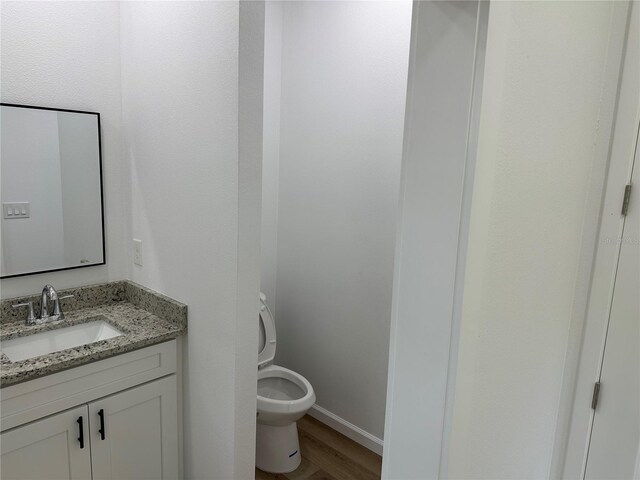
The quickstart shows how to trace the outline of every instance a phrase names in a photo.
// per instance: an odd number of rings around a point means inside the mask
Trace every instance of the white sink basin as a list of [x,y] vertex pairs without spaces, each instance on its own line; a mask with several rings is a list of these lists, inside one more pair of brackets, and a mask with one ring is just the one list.
[[64,350],[123,335],[123,333],[102,319],[85,323],[43,332],[36,334],[3,341],[0,346],[1,351],[13,362],[19,361]]

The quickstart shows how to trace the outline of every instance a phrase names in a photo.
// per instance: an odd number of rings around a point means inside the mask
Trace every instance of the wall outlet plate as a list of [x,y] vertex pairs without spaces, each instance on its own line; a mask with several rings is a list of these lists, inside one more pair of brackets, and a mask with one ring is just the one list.
[[136,265],[142,266],[142,241],[138,239],[133,239],[133,263]]
[[30,202],[2,202],[3,212],[3,218],[8,220],[9,219],[30,218]]

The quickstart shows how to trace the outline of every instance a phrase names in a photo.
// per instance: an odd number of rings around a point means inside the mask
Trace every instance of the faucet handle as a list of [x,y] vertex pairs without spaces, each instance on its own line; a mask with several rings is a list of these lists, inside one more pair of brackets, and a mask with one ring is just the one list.
[[54,301],[54,311],[52,316],[56,317],[59,321],[64,319],[64,315],[60,306],[60,305],[59,301],[65,299],[71,298],[75,295],[71,294],[69,295],[62,296],[60,297],[56,297]]
[[32,325],[36,323],[36,318],[34,314],[33,305],[33,301],[28,301],[26,302],[12,305],[13,308],[17,308],[25,306],[29,307],[28,316],[26,322],[27,325]]

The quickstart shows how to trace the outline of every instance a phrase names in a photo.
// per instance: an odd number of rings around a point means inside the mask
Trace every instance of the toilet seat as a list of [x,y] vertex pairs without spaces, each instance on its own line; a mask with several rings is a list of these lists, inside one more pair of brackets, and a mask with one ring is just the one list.
[[[315,402],[315,394],[309,381],[296,372],[277,365],[271,365],[258,371],[258,384],[260,389],[260,380],[271,378],[281,379],[292,383],[301,390],[303,394],[300,398],[286,399],[271,398],[257,394],[257,407],[259,411],[263,411],[275,414],[289,414],[297,412],[306,412]],[[287,392],[281,390],[282,396],[286,396]]]
[[261,292],[260,297],[261,304],[259,311],[259,341],[258,368],[264,367],[272,363],[276,352],[276,332],[274,320],[266,303],[266,296]]

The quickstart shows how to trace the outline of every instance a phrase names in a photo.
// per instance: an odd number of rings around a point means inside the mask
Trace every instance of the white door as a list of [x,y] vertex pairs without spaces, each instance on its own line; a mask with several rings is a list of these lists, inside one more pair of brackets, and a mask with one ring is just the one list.
[[177,390],[175,374],[108,397],[89,404],[89,411],[92,451],[92,464],[93,480],[121,480],[174,479],[178,478],[178,457]]
[[640,146],[637,146],[632,184],[634,190],[631,196],[620,246],[620,254],[607,332],[600,378],[601,387],[598,402],[595,410],[585,478],[592,479],[640,479],[639,465],[640,457],[640,163],[638,159]]
[[26,479],[34,480],[83,479],[91,479],[91,463],[88,422],[88,406],[83,406],[57,414],[35,422],[4,432],[0,436],[1,448],[0,475],[3,480]]

